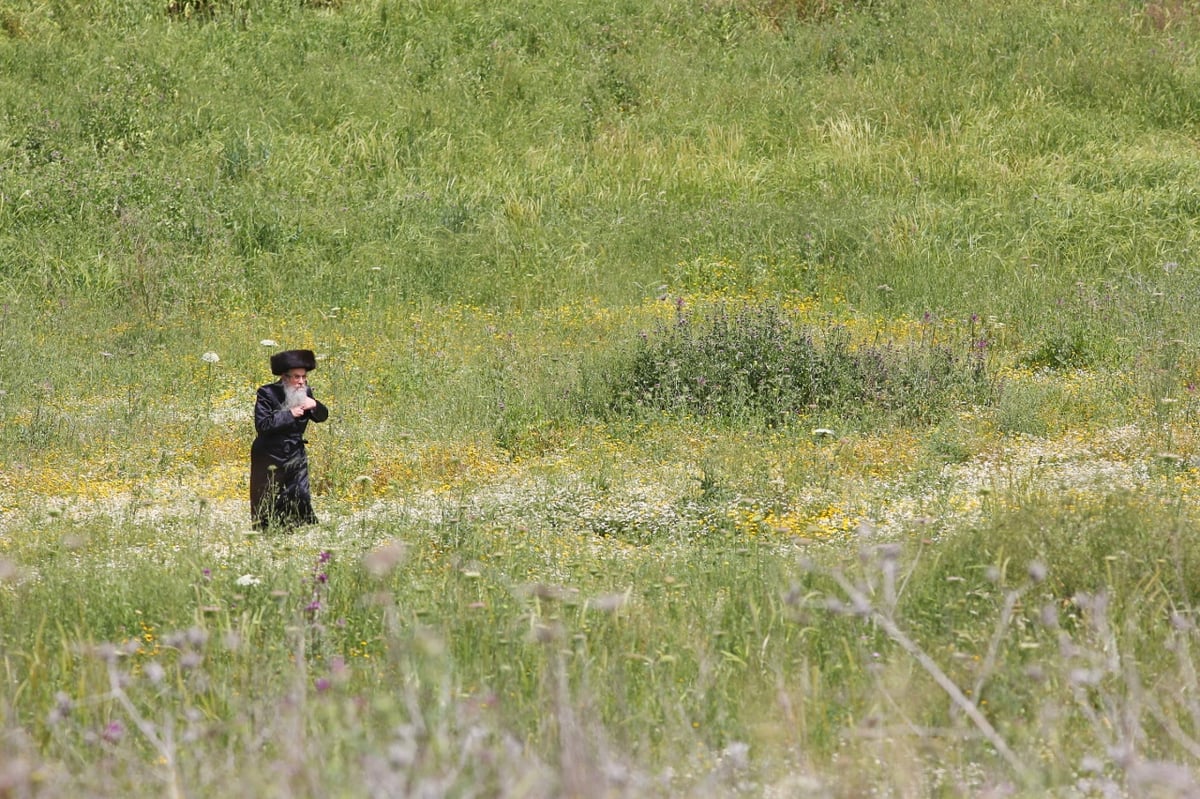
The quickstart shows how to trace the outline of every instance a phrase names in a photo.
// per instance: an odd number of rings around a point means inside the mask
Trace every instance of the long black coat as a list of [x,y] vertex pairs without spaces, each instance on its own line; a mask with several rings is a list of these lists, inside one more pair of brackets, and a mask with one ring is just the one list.
[[[290,409],[284,408],[285,392],[283,385],[279,382],[261,386],[257,391],[254,418],[257,435],[251,447],[250,501],[254,526],[261,529],[273,522],[286,526],[317,522],[312,506],[304,434],[309,421],[324,422],[329,416],[328,408],[319,402],[297,419],[293,417]],[[308,396],[313,397],[311,389],[307,389]]]

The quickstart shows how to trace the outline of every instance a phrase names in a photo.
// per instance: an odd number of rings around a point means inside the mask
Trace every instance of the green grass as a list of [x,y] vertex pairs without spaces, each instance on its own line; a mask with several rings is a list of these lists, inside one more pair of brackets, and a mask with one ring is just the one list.
[[[378,0],[154,3],[0,0],[0,795],[453,794],[498,796],[867,795],[1187,794],[1195,785],[1195,531],[1200,492],[1195,297],[1197,14],[1189,3],[734,0],[600,4],[580,0],[418,3]],[[319,525],[289,537],[247,535],[245,496],[250,404],[273,350],[315,349],[314,389],[334,415],[310,434]]]
[[1037,331],[1040,299],[1069,295],[1078,279],[1163,284],[1162,264],[1185,263],[1191,242],[1189,95],[1187,31],[1147,32],[1117,3],[1088,10],[1028,3],[950,14],[934,5],[873,5],[815,21],[785,17],[779,30],[744,5],[602,9],[566,3],[493,12],[464,2],[428,14],[395,3],[341,6],[340,10],[220,7],[211,19],[186,21],[142,9],[14,8],[22,33],[4,43],[10,86],[39,85],[39,103],[9,106],[5,212],[8,273],[20,291],[101,294],[151,315],[197,302],[358,306],[372,297],[464,299],[505,306],[552,303],[583,294],[613,303],[641,299],[668,280],[676,263],[697,257],[772,264],[767,289],[840,289],[864,307],[1012,315]]

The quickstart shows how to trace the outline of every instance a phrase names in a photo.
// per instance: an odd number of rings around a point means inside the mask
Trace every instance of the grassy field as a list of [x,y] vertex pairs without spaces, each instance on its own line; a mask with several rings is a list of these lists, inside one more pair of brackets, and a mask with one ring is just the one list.
[[[1200,354],[1196,341],[1200,13],[1193,2],[1114,0],[646,0],[642,2],[410,0],[0,0],[0,796],[215,796],[1193,796],[1199,794]],[[247,495],[254,387],[269,380],[268,355],[295,346],[318,352],[313,388],[333,416],[308,430],[319,524],[290,534],[251,531]]]

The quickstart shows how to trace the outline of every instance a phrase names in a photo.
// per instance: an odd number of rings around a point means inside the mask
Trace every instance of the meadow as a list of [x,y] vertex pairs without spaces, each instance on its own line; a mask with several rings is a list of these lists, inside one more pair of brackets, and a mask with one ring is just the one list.
[[[580,0],[0,0],[0,796],[919,797],[1200,796],[1200,538],[1200,353],[1196,341],[1200,9],[1186,0],[650,0],[597,3]],[[333,415],[308,431],[319,524],[289,533],[251,530],[247,497],[253,397],[275,350],[305,347],[319,355],[311,386]]]

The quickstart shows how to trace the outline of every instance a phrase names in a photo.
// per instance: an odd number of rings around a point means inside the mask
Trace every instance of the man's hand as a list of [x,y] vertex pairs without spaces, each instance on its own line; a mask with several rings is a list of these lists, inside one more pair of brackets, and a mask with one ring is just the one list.
[[294,418],[299,418],[308,410],[316,407],[317,403],[312,397],[305,397],[299,405],[290,409]]

